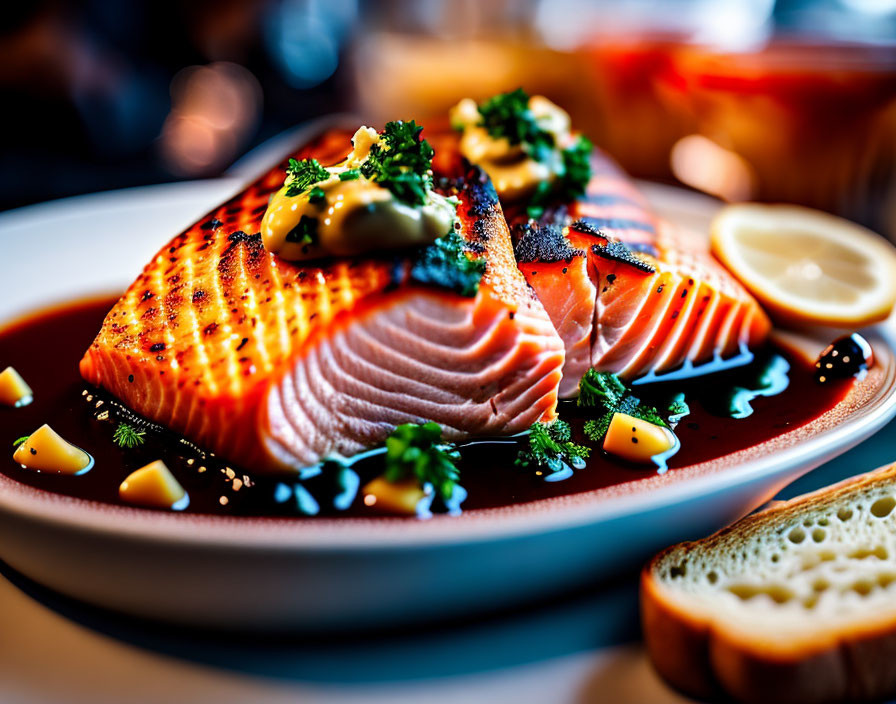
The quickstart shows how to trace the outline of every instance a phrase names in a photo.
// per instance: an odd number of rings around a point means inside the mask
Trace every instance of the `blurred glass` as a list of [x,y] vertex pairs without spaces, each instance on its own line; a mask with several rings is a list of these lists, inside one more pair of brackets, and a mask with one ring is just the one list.
[[444,124],[446,109],[464,95],[478,99],[519,86],[547,96],[568,109],[577,125],[635,176],[682,183],[729,200],[755,199],[796,202],[838,213],[896,237],[896,221],[890,203],[896,193],[896,0],[632,0],[625,2],[566,0],[485,3],[395,0],[365,7],[364,27],[351,52],[357,112],[372,122],[408,117]]
[[896,48],[871,45],[810,42],[778,39],[751,53],[728,53],[705,48],[681,48],[673,54],[673,70],[666,76],[668,105],[688,105],[699,133],[740,156],[755,174],[754,187],[747,197],[761,200],[794,202],[831,211],[895,235],[883,204],[896,186]]

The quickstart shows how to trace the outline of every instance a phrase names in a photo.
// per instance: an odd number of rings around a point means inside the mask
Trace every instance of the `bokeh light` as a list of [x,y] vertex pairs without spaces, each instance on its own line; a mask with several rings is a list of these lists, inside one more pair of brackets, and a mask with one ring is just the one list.
[[172,109],[165,121],[159,140],[159,148],[162,159],[174,173],[186,176],[195,176],[213,172],[234,158],[259,120],[262,100],[261,87],[253,75],[244,67],[228,62],[216,62],[205,66],[193,66],[184,69],[177,74],[171,84]]

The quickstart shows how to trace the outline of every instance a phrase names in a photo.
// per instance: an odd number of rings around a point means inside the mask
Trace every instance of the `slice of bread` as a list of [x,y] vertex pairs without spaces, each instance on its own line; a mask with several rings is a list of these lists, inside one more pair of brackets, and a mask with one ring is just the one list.
[[663,551],[646,566],[641,577],[641,612],[646,645],[656,669],[672,686],[704,699],[731,698],[744,702],[795,702],[804,703],[871,701],[896,694],[896,463],[797,498],[768,507],[703,540],[679,544]]

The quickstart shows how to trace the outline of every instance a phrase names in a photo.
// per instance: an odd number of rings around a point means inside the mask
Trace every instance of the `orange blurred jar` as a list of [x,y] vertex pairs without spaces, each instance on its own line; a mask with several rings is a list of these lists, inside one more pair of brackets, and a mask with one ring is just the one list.
[[788,201],[828,210],[896,236],[896,223],[888,202],[896,195],[896,47],[775,40],[759,51],[747,53],[724,53],[696,47],[683,47],[671,54],[672,70],[662,76],[668,107],[675,109],[688,105],[699,133],[742,158],[755,177],[753,198],[768,201]]

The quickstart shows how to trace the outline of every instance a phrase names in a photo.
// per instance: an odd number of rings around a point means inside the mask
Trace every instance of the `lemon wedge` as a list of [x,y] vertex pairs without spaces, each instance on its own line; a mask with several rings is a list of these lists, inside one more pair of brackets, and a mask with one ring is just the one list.
[[819,211],[792,205],[765,205],[745,203],[725,206],[714,219],[711,229],[713,253],[775,317],[784,322],[842,327],[857,327],[881,321],[888,317],[896,301],[896,248],[878,235],[854,223]]

